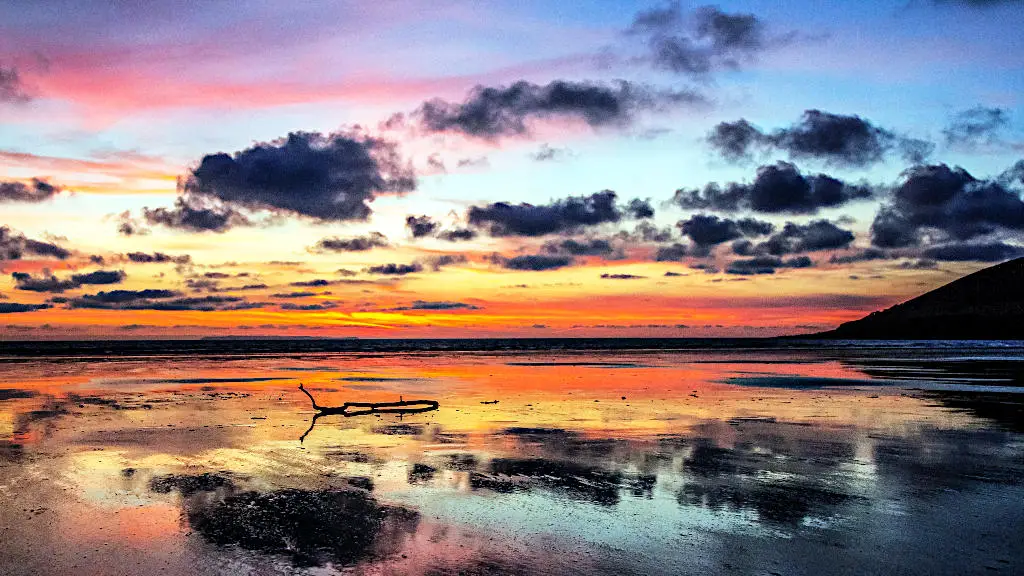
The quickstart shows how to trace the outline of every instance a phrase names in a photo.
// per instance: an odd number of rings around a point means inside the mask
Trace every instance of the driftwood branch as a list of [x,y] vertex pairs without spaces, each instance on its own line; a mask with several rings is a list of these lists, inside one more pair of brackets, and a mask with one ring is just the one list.
[[340,406],[320,406],[306,388],[300,383],[299,388],[310,400],[313,408],[316,412],[313,416],[310,428],[300,437],[300,444],[311,431],[319,417],[329,415],[340,415],[345,417],[362,416],[374,414],[414,414],[432,411],[439,409],[439,402],[432,400],[415,400],[405,401],[401,396],[399,402],[382,402],[378,403],[364,402],[346,402]]

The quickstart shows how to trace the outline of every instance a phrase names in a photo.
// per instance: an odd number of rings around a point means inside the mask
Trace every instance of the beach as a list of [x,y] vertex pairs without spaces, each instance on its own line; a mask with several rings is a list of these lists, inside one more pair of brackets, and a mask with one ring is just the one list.
[[[45,348],[45,354],[9,347],[0,358],[0,568],[3,574],[243,573],[266,574],[850,574],[1017,573],[1024,568],[1024,428],[1021,416],[1024,351],[1019,342],[901,343],[800,342],[662,343],[657,348],[600,343],[566,346],[383,344],[351,340],[339,344],[264,342],[248,352],[241,343],[153,343],[131,349],[90,345]],[[316,416],[300,382],[321,406],[423,400],[438,402],[436,411]]]

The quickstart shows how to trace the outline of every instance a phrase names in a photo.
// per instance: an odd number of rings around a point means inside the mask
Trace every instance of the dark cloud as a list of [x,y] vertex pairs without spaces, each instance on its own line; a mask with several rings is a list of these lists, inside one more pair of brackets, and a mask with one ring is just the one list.
[[471,229],[465,228],[457,228],[443,231],[438,234],[438,238],[444,240],[451,242],[464,241],[472,240],[476,237],[477,232]]
[[694,263],[689,266],[691,269],[700,270],[708,274],[715,274],[719,272],[719,269],[716,265],[708,263]]
[[53,257],[61,260],[65,260],[71,256],[71,251],[49,242],[44,242],[31,239],[24,239],[24,248],[27,253],[43,256]]
[[7,302],[0,302],[0,314],[20,313],[33,311],[50,308],[51,304],[30,304]]
[[890,254],[882,250],[874,248],[869,248],[843,255],[833,255],[829,261],[832,264],[848,264],[868,261],[883,260],[893,258]]
[[423,268],[429,268],[436,272],[444,267],[459,264],[466,263],[468,260],[466,256],[461,254],[443,254],[439,255],[433,255],[425,256],[416,260],[412,266],[419,266]]
[[71,256],[70,251],[52,243],[39,241],[27,238],[22,234],[13,230],[6,226],[0,226],[0,261],[7,260],[21,260],[26,254],[47,257],[52,257],[63,260]]
[[249,224],[249,220],[240,210],[265,210],[281,214],[299,215],[322,221],[364,220],[372,213],[369,205],[379,193],[408,192],[416,187],[415,176],[410,166],[403,161],[394,143],[352,130],[325,135],[313,132],[296,132],[275,141],[260,143],[232,155],[221,153],[206,155],[181,183],[181,194],[173,208],[144,209],[144,217],[151,223],[189,230],[222,232],[234,226]]
[[96,271],[84,274],[76,274],[66,279],[59,279],[54,275],[45,270],[43,276],[35,277],[25,272],[13,272],[12,277],[16,283],[16,288],[20,290],[39,292],[45,292],[60,293],[66,290],[76,289],[84,285],[102,285],[120,283],[125,279],[126,275],[123,271]]
[[752,156],[751,152],[765,144],[766,137],[759,128],[744,119],[733,122],[721,122],[714,127],[707,137],[708,143],[725,159],[736,162],[750,159]]
[[173,207],[143,208],[143,217],[150,225],[158,225],[195,232],[211,232],[222,233],[233,227],[248,225],[252,223],[246,216],[231,206],[216,203],[203,198],[188,196],[176,199]]
[[702,103],[704,99],[696,93],[686,91],[666,92],[620,80],[610,84],[556,80],[544,86],[521,81],[508,86],[492,87],[476,86],[462,103],[454,103],[437,98],[426,102],[413,113],[422,130],[435,133],[444,132],[458,133],[466,136],[491,140],[501,137],[528,134],[530,121],[564,118],[580,119],[593,127],[629,125],[638,112],[672,105]]
[[81,308],[127,310],[190,311],[211,311],[244,310],[263,307],[266,303],[254,303],[237,296],[225,296],[179,297],[180,293],[168,290],[149,289],[137,291],[118,290],[83,296],[71,299],[67,302],[68,308]]
[[72,280],[80,285],[103,285],[121,283],[126,277],[124,270],[108,271],[101,270],[83,274],[75,274],[71,276]]
[[576,255],[580,256],[589,255],[593,255],[604,256],[612,254],[615,250],[610,242],[604,239],[586,239],[581,241],[573,239],[565,239],[560,241],[552,240],[547,242],[542,246],[542,250],[549,254],[555,254]]
[[0,203],[12,202],[23,203],[39,203],[52,198],[62,190],[62,188],[39,178],[33,178],[29,184],[16,181],[0,182]]
[[990,107],[979,106],[962,111],[955,115],[950,124],[942,131],[948,145],[971,149],[981,145],[993,145],[999,142],[1000,133],[1009,126],[1009,113],[1005,109]]
[[904,173],[903,181],[894,189],[889,202],[878,211],[871,228],[873,245],[883,248],[900,248],[920,245],[927,235],[931,241],[947,239],[960,242],[991,234],[1020,235],[1024,230],[1024,205],[1019,192],[996,180],[978,180],[960,167],[950,168],[944,164],[912,167]]
[[666,261],[681,261],[687,254],[687,249],[685,245],[677,243],[666,246],[662,246],[658,248],[655,254],[655,261],[661,262]]
[[[72,308],[114,308],[140,301],[174,298],[182,295],[180,292],[161,289],[145,289],[143,290],[118,290],[104,291],[91,295],[84,295],[78,298],[64,301]],[[50,300],[58,303],[58,299],[54,298]]]
[[727,13],[714,6],[703,6],[684,18],[678,2],[671,2],[665,7],[637,13],[627,35],[641,38],[646,45],[647,53],[641,60],[658,69],[703,80],[718,70],[734,70],[757,60],[759,55],[773,48],[790,43],[799,36],[792,32],[780,35],[770,34],[764,22],[755,15],[747,13]]
[[934,270],[938,268],[938,263],[934,260],[924,258],[900,263],[899,268],[909,270]]
[[317,311],[328,310],[336,308],[338,304],[334,302],[325,302],[305,304],[297,304],[289,302],[286,302],[279,305],[282,310],[297,311]]
[[862,167],[881,162],[889,152],[896,151],[906,160],[917,163],[921,162],[932,152],[934,145],[925,141],[909,138],[877,126],[857,115],[840,115],[813,109],[805,111],[800,121],[794,125],[767,133],[744,119],[734,122],[724,122],[717,125],[707,137],[708,143],[727,160],[739,161],[751,158],[754,152],[773,149],[787,152],[791,157],[816,159],[837,166]]
[[467,303],[450,301],[430,301],[416,300],[409,306],[392,308],[391,311],[401,311],[424,310],[436,311],[453,310],[479,310],[480,307]]
[[328,286],[333,284],[337,282],[337,281],[328,280],[324,279],[312,279],[314,280],[302,281],[297,281],[289,283],[291,286],[300,287],[319,287]]
[[741,275],[751,275],[774,274],[778,268],[807,268],[814,265],[813,261],[807,256],[802,256],[786,259],[784,260],[776,256],[764,255],[760,255],[749,259],[737,260],[730,262],[726,269],[726,274]]
[[755,245],[752,241],[745,239],[740,239],[733,242],[731,246],[731,249],[734,254],[741,256],[752,256],[755,252]]
[[389,264],[368,267],[364,271],[371,274],[386,275],[403,275],[422,272],[424,267],[418,263],[405,264],[387,263]]
[[4,103],[21,104],[29,101],[33,98],[26,89],[22,81],[19,73],[17,69],[12,67],[8,68],[0,67],[0,103]]
[[978,244],[968,243],[957,243],[931,247],[923,250],[921,254],[924,258],[937,261],[957,261],[999,262],[1024,255],[1024,247],[1000,242]]
[[625,280],[640,279],[645,279],[645,276],[641,276],[629,274],[611,274],[605,273],[601,274],[600,278],[605,279]]
[[183,255],[173,256],[158,252],[150,254],[139,252],[132,252],[125,255],[128,260],[135,263],[172,263],[180,265],[188,264],[192,262],[190,255]]
[[163,289],[145,289],[143,290],[122,290],[102,291],[93,295],[84,295],[83,297],[94,301],[108,303],[121,303],[139,299],[154,299],[173,298],[182,294],[176,291]]
[[[219,205],[203,200],[189,197],[175,199],[173,208],[142,208],[142,216],[147,223],[164,225],[168,228],[178,229],[193,232],[212,232],[221,233],[239,225],[247,225],[251,222],[243,213],[229,206]],[[118,232],[123,234],[129,230],[118,224]]]
[[635,219],[642,219],[651,218],[654,216],[655,212],[650,203],[650,199],[646,199],[634,198],[626,205],[625,209],[629,216]]
[[428,215],[415,216],[411,215],[406,218],[406,226],[410,231],[414,239],[432,235],[440,228],[440,224],[433,220]]
[[818,220],[803,224],[796,224],[788,221],[781,231],[771,236],[768,240],[757,245],[754,250],[756,253],[777,256],[822,250],[833,250],[847,248],[853,241],[855,237],[851,231],[843,229],[826,220]]
[[554,201],[550,204],[537,206],[523,203],[516,205],[500,202],[481,207],[473,206],[468,210],[468,222],[473,226],[486,229],[491,236],[539,236],[556,233],[568,233],[584,227],[620,221],[624,216],[624,211],[617,203],[616,192],[606,190],[589,196],[579,197],[570,197]]
[[537,254],[533,255],[522,255],[510,258],[506,258],[499,255],[494,255],[490,260],[505,269],[527,271],[540,271],[551,270],[566,267],[572,265],[574,261],[572,257],[563,255],[550,255]]
[[304,291],[295,291],[297,292],[279,293],[275,293],[270,296],[273,298],[288,299],[301,298],[318,295],[314,292]]
[[321,239],[315,246],[313,250],[317,252],[352,252],[367,251],[379,247],[387,247],[390,245],[386,236],[378,232],[371,232],[365,236],[360,236],[348,238],[344,238],[334,237]]
[[714,215],[698,214],[691,216],[688,220],[680,221],[677,225],[684,236],[688,237],[698,246],[706,248],[745,236],[756,236],[770,233],[775,227],[770,223],[748,218],[738,220],[724,219]]
[[701,189],[683,189],[677,190],[672,201],[683,209],[710,210],[729,212],[747,209],[764,213],[813,214],[820,209],[840,206],[853,201],[873,198],[873,192],[870,187],[863,185],[852,185],[823,174],[805,175],[793,164],[784,162],[759,167],[752,184],[728,183],[723,186],[712,182]]

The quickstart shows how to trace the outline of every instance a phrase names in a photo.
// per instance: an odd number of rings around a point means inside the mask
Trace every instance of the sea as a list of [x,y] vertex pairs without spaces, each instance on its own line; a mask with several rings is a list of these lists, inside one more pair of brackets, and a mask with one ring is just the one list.
[[675,575],[680,574],[1024,574],[1024,341],[842,341],[786,339],[510,339],[414,340],[217,338],[202,340],[160,340],[0,342],[0,574],[367,574]]

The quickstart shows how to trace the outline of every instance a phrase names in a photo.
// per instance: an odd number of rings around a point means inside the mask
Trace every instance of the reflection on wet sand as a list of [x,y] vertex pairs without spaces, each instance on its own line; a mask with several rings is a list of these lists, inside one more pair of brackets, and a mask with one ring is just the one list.
[[[831,353],[649,354],[640,361],[620,353],[451,356],[446,362],[405,357],[297,357],[207,361],[199,358],[174,368],[138,360],[119,362],[115,371],[84,361],[79,377],[22,362],[0,382],[0,571],[6,574],[133,573],[578,574],[778,573],[782,574],[937,573],[1020,573],[1024,560],[1019,534],[1024,531],[1024,447],[1016,392],[968,391],[966,379],[945,390],[923,373],[927,361],[901,373],[872,374],[879,356],[837,359]],[[317,401],[393,402],[416,386],[417,395],[436,397],[440,410],[319,419],[297,387],[300,378],[316,392]],[[380,384],[382,390],[335,388],[344,382]],[[305,434],[312,415],[317,430]]]

